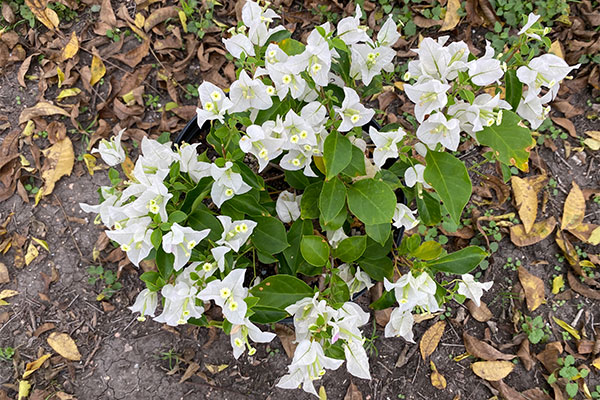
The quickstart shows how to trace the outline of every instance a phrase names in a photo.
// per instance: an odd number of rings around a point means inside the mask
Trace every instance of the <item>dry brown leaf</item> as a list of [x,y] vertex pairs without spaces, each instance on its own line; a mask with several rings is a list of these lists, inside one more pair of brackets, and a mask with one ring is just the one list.
[[112,57],[117,59],[121,61],[129,66],[133,68],[135,67],[148,55],[150,47],[150,40],[144,40],[142,44],[132,49],[124,54],[119,54]]
[[524,366],[527,371],[529,371],[534,367],[535,361],[531,355],[529,346],[530,344],[529,340],[526,337],[521,343],[517,355],[520,359]]
[[25,75],[26,75],[31,63],[32,57],[36,54],[32,54],[27,57],[21,64],[18,71],[17,76],[17,80],[22,87],[26,87],[25,79]]
[[507,400],[529,400],[513,388],[505,383],[501,380],[495,381],[490,382],[491,386],[497,390],[501,396],[502,399]]
[[92,59],[91,68],[90,66],[91,72],[91,77],[89,82],[91,86],[95,85],[104,76],[106,72],[106,68],[102,60],[98,55],[94,55]]
[[486,322],[492,319],[493,315],[487,306],[483,301],[480,302],[480,306],[477,306],[472,300],[468,300],[465,304],[474,319],[480,322]]
[[446,325],[446,321],[439,321],[431,326],[423,335],[420,342],[419,346],[421,355],[424,360],[434,352],[437,347],[444,332]]
[[72,33],[69,41],[64,48],[62,54],[62,60],[64,61],[69,59],[75,56],[79,50],[79,41],[77,35],[75,31],[72,32]]
[[463,335],[463,339],[465,347],[468,353],[475,357],[488,361],[504,360],[507,361],[514,359],[517,356],[503,353],[498,350],[492,346],[464,332]]
[[460,8],[461,8],[461,4],[460,0],[448,0],[446,8],[446,12],[442,26],[439,31],[446,31],[454,29],[458,24],[461,18],[458,13]]
[[48,344],[59,354],[63,357],[69,360],[74,361],[81,361],[81,355],[73,339],[66,333],[60,333],[54,332],[50,334],[47,340]]
[[430,361],[431,375],[430,379],[431,381],[431,385],[440,390],[444,390],[446,388],[447,384],[446,380],[444,376],[438,372],[437,368],[433,361]]
[[573,181],[571,190],[565,201],[561,225],[561,230],[563,230],[575,227],[582,223],[585,213],[585,199],[583,194],[577,183]]
[[188,366],[185,372],[181,378],[179,382],[179,384],[183,383],[191,377],[200,369],[200,365],[195,362],[191,362]]
[[515,176],[511,177],[511,183],[519,215],[523,223],[525,232],[528,233],[530,232],[537,216],[538,203],[537,194],[539,190],[542,186],[540,181],[544,181],[548,178],[544,175],[533,177],[523,179]]
[[569,232],[579,239],[592,245],[597,246],[600,242],[600,225],[586,223],[582,223],[577,226],[568,229]]
[[578,278],[577,278],[569,271],[567,276],[570,288],[576,292],[588,298],[600,300],[600,291],[595,290],[584,284],[580,282]]
[[581,269],[579,266],[579,257],[575,248],[571,242],[568,239],[563,231],[558,230],[556,235],[555,240],[557,244],[563,253],[565,257],[569,264],[575,268],[579,268],[579,272]]
[[295,342],[296,338],[294,330],[288,326],[281,324],[275,324],[275,332],[279,338],[286,353],[289,358],[293,358],[295,350],[297,346]]
[[42,116],[48,116],[57,114],[62,115],[69,117],[70,115],[67,111],[59,107],[47,102],[39,102],[34,106],[24,109],[21,113],[19,117],[19,124],[23,124],[34,118]]
[[560,342],[553,342],[546,344],[545,348],[543,351],[536,355],[536,357],[544,366],[549,373],[554,372],[559,366],[557,361],[560,355],[563,351],[563,348]]
[[2,15],[6,22],[11,25],[15,22],[15,16],[13,11],[11,7],[8,2],[2,2]]
[[25,370],[23,374],[22,379],[25,379],[39,369],[47,359],[51,357],[51,353],[47,353],[36,360],[32,362],[27,363],[26,366]]
[[478,376],[486,380],[491,381],[498,381],[506,377],[514,370],[515,364],[509,361],[483,361],[479,362],[476,362],[471,365],[473,372]]
[[55,325],[54,324],[50,322],[46,322],[40,326],[33,332],[33,336],[38,337],[42,334],[49,331],[54,329],[55,327]]
[[25,3],[37,19],[49,29],[52,30],[56,29],[59,25],[60,21],[58,16],[55,11],[47,7],[48,0],[25,0]]
[[545,303],[544,281],[538,277],[528,272],[527,269],[522,266],[520,266],[518,270],[519,280],[524,290],[528,308],[531,311],[533,311],[539,307],[540,305]]
[[10,279],[8,271],[6,266],[4,263],[0,262],[0,284],[9,283],[10,281]]
[[577,134],[575,126],[572,121],[566,118],[556,117],[551,117],[552,121],[563,128],[568,132],[571,137],[577,138]]
[[59,141],[47,149],[43,151],[45,157],[44,164],[42,168],[42,178],[44,181],[44,187],[36,194],[35,201],[36,206],[42,197],[51,194],[57,181],[62,177],[71,174],[74,164],[74,154],[72,142],[67,136],[63,140]]
[[362,394],[357,387],[353,382],[351,382],[349,387],[344,398],[344,400],[363,400],[363,398]]
[[144,30],[147,32],[157,25],[166,20],[170,18],[178,18],[178,8],[174,6],[170,6],[168,7],[164,7],[152,12],[148,18],[146,18],[144,25]]
[[521,247],[528,246],[537,243],[543,240],[553,232],[556,226],[557,222],[555,218],[552,215],[550,218],[533,224],[530,232],[526,234],[525,229],[523,224],[510,226],[510,238],[514,245]]

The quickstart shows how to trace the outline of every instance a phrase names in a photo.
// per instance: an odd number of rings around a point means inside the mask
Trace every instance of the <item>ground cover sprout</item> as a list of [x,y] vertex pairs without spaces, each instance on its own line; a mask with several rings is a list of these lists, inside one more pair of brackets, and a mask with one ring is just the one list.
[[[100,205],[80,205],[85,211],[97,213],[111,240],[121,247],[135,266],[147,258],[155,261],[157,269],[140,275],[146,286],[130,310],[171,326],[186,324],[218,327],[230,336],[234,357],[256,353],[255,343],[267,343],[274,338],[267,325],[291,316],[298,345],[288,371],[277,383],[278,387],[303,390],[318,395],[313,382],[344,363],[349,373],[364,380],[371,377],[362,329],[371,317],[353,299],[376,282],[383,282],[385,292],[369,306],[374,309],[394,307],[384,335],[413,341],[415,314],[438,312],[449,301],[471,299],[477,304],[493,282],[478,283],[470,273],[488,255],[481,247],[471,246],[449,253],[436,241],[424,241],[417,233],[398,241],[398,231],[410,230],[420,224],[434,227],[446,217],[457,224],[473,190],[466,166],[455,154],[464,139],[492,148],[489,159],[526,171],[532,140],[531,131],[541,124],[562,80],[576,67],[551,54],[523,59],[518,50],[532,40],[548,45],[547,32],[532,13],[528,18],[514,47],[499,55],[487,43],[484,56],[476,57],[464,42],[452,42],[448,37],[424,38],[415,51],[419,57],[409,62],[403,91],[415,105],[416,130],[409,130],[395,123],[380,127],[367,100],[382,91],[382,71],[394,71],[395,51],[392,47],[400,36],[395,22],[388,17],[374,37],[368,36],[360,8],[333,27],[329,22],[314,28],[303,43],[292,38],[269,5],[248,1],[242,9],[242,20],[223,41],[237,67],[237,79],[226,91],[209,82],[200,83],[197,119],[204,133],[202,143],[174,145],[162,136],[159,140],[144,138],[133,169],[121,144],[122,131],[110,141],[103,141],[97,150],[109,166],[123,165],[125,181],[114,168],[109,171],[112,185],[100,189]],[[221,308],[223,320],[211,319],[204,313],[211,303]]]

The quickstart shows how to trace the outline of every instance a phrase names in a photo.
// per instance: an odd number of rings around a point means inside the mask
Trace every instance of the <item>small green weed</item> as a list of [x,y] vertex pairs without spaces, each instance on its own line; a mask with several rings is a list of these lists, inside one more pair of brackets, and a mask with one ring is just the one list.
[[122,288],[121,282],[117,282],[117,277],[115,273],[110,270],[106,270],[100,265],[98,266],[88,266],[87,271],[89,276],[88,283],[94,285],[99,281],[103,282],[104,287],[102,289],[101,293],[97,297],[98,301],[105,299],[109,299]]
[[528,340],[533,344],[547,341],[549,337],[550,333],[550,329],[544,322],[541,316],[538,316],[532,319],[530,316],[524,316],[524,321],[521,326],[522,330],[528,335]]
[[[574,398],[578,394],[579,386],[576,380],[585,379],[589,373],[589,370],[585,368],[578,369],[575,365],[575,358],[571,355],[567,355],[566,357],[557,359],[557,362],[561,368],[558,371],[558,375],[566,380],[567,382],[565,389],[570,398]],[[548,384],[553,384],[558,380],[557,371],[555,371],[547,378]]]
[[2,348],[0,346],[0,360],[3,361],[7,361],[11,360],[15,352],[14,348],[10,347],[6,347]]

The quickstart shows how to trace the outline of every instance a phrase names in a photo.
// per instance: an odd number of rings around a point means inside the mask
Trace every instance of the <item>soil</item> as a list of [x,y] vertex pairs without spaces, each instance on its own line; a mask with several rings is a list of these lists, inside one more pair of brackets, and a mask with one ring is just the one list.
[[[121,270],[115,262],[102,262],[104,268],[118,273],[123,288],[109,299],[98,301],[97,297],[103,288],[100,283],[89,284],[86,268],[99,263],[92,261],[94,246],[103,229],[94,223],[94,216],[82,212],[78,203],[96,204],[98,187],[109,183],[105,171],[88,174],[82,161],[77,161],[73,174],[58,181],[53,194],[34,207],[32,195],[28,204],[17,194],[0,204],[0,223],[10,216],[7,232],[45,240],[51,251],[40,250],[40,255],[22,269],[14,266],[15,248],[0,256],[0,262],[7,266],[11,280],[0,288],[15,290],[20,294],[8,299],[9,305],[0,307],[0,348],[13,347],[17,352],[11,361],[0,360],[0,400],[4,391],[15,399],[18,381],[27,363],[52,350],[46,341],[51,332],[67,332],[74,340],[82,356],[81,361],[71,362],[55,354],[50,360],[51,367],[41,369],[31,377],[33,399],[51,399],[56,392],[64,392],[82,400],[103,399],[314,399],[301,390],[283,390],[275,387],[290,361],[279,339],[267,345],[258,344],[255,356],[243,355],[238,361],[233,358],[228,336],[208,329],[188,326],[174,329],[151,321],[139,322],[128,309],[143,286],[138,276],[142,272],[129,266]],[[553,275],[569,271],[568,263],[557,260],[560,250],[551,236],[537,244],[522,248],[512,245],[505,228],[498,249],[490,258],[482,279],[496,283],[483,297],[494,316],[488,323],[476,322],[463,305],[449,303],[446,318],[449,322],[439,346],[430,358],[447,381],[447,388],[440,391],[431,385],[429,360],[422,361],[416,345],[399,338],[385,339],[382,326],[376,325],[374,344],[377,350],[370,355],[372,381],[351,377],[342,366],[338,371],[328,371],[320,383],[325,387],[329,399],[343,399],[352,381],[366,399],[487,399],[498,393],[486,382],[475,375],[470,368],[473,359],[453,360],[466,352],[461,335],[465,332],[498,346],[511,342],[517,333],[512,320],[515,309],[531,317],[541,315],[545,321],[551,321],[553,315],[571,324],[581,310],[588,337],[594,341],[600,320],[600,303],[577,294],[568,288],[558,296],[566,301],[562,303],[549,291]],[[538,220],[552,215],[560,220],[563,204],[572,182],[577,182],[582,189],[600,189],[599,154],[588,150],[565,157],[565,142],[576,148],[581,143],[570,136],[566,141],[556,140],[557,152],[540,146],[537,151],[548,167],[548,172],[558,183],[558,194],[554,196],[549,188],[546,212],[538,214]],[[25,90],[17,84],[17,64],[0,73],[0,111],[15,129],[20,112],[38,101],[38,87],[31,82]],[[517,271],[506,266],[508,258],[517,261],[545,282],[547,303],[530,313],[520,295]],[[538,361],[529,372],[518,361],[514,371],[504,382],[520,392],[537,387],[552,394],[546,379],[548,373]],[[577,133],[582,137],[585,130],[598,129],[597,124],[581,115],[573,119]],[[600,224],[600,205],[588,200],[586,222]],[[415,338],[419,338],[427,328],[442,317],[438,316],[415,326]],[[586,102],[592,96],[587,89],[575,106],[591,112]],[[189,379],[182,380],[190,362],[201,366]],[[494,209],[494,215],[517,211],[508,201],[503,207]],[[592,389],[600,382],[597,371],[592,371],[587,384]],[[563,340],[560,329],[553,325],[549,341]],[[72,138],[77,155],[86,145],[78,136]],[[598,253],[598,249],[578,244],[584,252]],[[90,121],[94,116],[89,112],[80,115],[80,121]],[[532,345],[531,354],[544,350],[544,344]],[[503,347],[504,352],[515,354],[519,346]],[[53,323],[53,330],[40,333],[38,328]],[[168,100],[164,90],[157,87],[163,104]],[[373,330],[373,324],[362,328],[368,337]],[[0,131],[0,144],[10,131]],[[361,299],[366,310],[369,294]],[[577,348],[571,339],[570,347]],[[395,366],[405,358],[403,365]]]

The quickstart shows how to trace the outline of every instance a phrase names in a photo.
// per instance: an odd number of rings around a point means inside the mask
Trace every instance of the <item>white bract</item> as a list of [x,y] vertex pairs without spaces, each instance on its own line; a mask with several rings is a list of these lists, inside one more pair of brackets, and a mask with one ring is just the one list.
[[405,183],[407,187],[414,187],[416,183],[422,184],[424,188],[428,189],[432,187],[425,182],[423,175],[425,170],[425,165],[417,164],[412,167],[407,168],[405,172],[404,177]]
[[500,61],[494,58],[494,50],[486,40],[486,48],[485,55],[481,58],[471,61],[467,63],[468,72],[472,82],[480,86],[486,86],[499,81],[504,74]]
[[369,137],[376,147],[373,153],[373,161],[377,167],[381,168],[387,159],[392,158],[398,158],[398,146],[406,134],[406,133],[402,128],[398,128],[396,131],[380,132],[373,127],[369,127]]
[[397,203],[393,218],[393,226],[397,228],[405,227],[403,229],[409,230],[413,228],[419,224],[419,220],[415,217],[416,211],[410,210],[405,204]]
[[457,293],[466,297],[467,298],[472,300],[478,308],[480,305],[480,300],[484,290],[486,291],[490,289],[493,284],[493,281],[482,283],[476,282],[473,275],[469,274],[465,274],[460,278],[463,280],[458,283],[458,289]]
[[219,215],[217,216],[223,227],[223,233],[221,238],[216,243],[216,244],[228,247],[236,252],[238,252],[240,248],[249,238],[257,224],[255,221],[249,220],[244,220],[234,221],[228,216]]
[[280,220],[285,223],[290,223],[294,221],[300,217],[300,202],[303,195],[297,195],[287,191],[288,190],[283,190],[279,195],[276,202],[276,209],[277,215]]
[[185,271],[178,276],[174,284],[167,284],[162,288],[161,293],[165,300],[163,311],[161,314],[154,318],[155,321],[167,324],[171,326],[175,326],[187,323],[189,318],[200,318],[204,311],[203,305],[196,305],[196,298],[198,290],[190,279],[190,274]]
[[153,292],[148,289],[143,289],[138,295],[134,303],[131,307],[127,307],[134,313],[138,312],[141,314],[138,318],[139,321],[144,321],[146,320],[145,316],[147,315],[153,317],[158,304],[158,297],[156,292]]
[[102,139],[97,149],[93,149],[90,153],[99,153],[101,157],[106,164],[110,166],[114,166],[119,164],[125,161],[126,155],[124,150],[121,144],[121,139],[125,129],[123,129],[109,141]]
[[447,103],[447,92],[451,87],[450,85],[442,83],[436,80],[431,80],[413,85],[406,84],[404,87],[406,93],[410,100],[415,103],[415,116],[418,122],[422,123],[426,116],[434,111],[438,111],[444,107]]
[[230,89],[230,99],[233,104],[228,111],[232,113],[246,111],[250,109],[264,110],[269,108],[273,105],[271,96],[268,92],[268,87],[259,79],[252,79],[244,70],[239,74],[239,79],[232,83]]
[[335,112],[342,118],[342,122],[338,129],[339,132],[346,132],[355,127],[364,125],[372,119],[375,113],[373,109],[368,109],[360,103],[359,97],[355,90],[350,88],[344,87],[344,92],[345,96],[343,101],[341,107],[334,107]]
[[200,231],[196,231],[191,228],[182,226],[177,223],[173,223],[169,232],[163,236],[162,243],[163,250],[167,253],[171,253],[174,254],[174,264],[173,266],[176,271],[180,270],[190,259],[193,248],[210,233],[210,229],[205,229]]
[[231,327],[230,340],[233,350],[233,355],[237,360],[245,351],[247,347],[249,355],[254,355],[257,349],[250,345],[248,338],[257,343],[267,343],[273,340],[277,336],[273,333],[269,332],[263,332],[247,318],[245,318],[242,324],[236,324]]
[[226,96],[222,89],[211,83],[205,81],[198,88],[199,97],[203,108],[197,108],[197,118],[198,124],[201,128],[206,121],[219,120],[222,124],[224,121],[224,117],[226,113],[233,105],[232,101]]
[[459,120],[454,118],[449,120],[447,118],[443,113],[437,112],[428,117],[417,129],[417,137],[431,149],[435,150],[438,143],[449,150],[456,151],[460,142],[460,133]]
[[234,269],[222,280],[215,280],[208,283],[204,289],[197,294],[198,298],[204,301],[213,300],[217,305],[221,307],[225,318],[234,325],[243,325],[246,320],[247,303],[243,300],[248,296],[248,289],[243,286],[244,278],[246,271],[245,269]]
[[243,194],[251,190],[251,187],[243,181],[241,174],[233,171],[233,163],[228,161],[223,167],[219,167],[215,164],[210,165],[210,173],[215,182],[213,184],[211,190],[211,197],[216,206],[219,207],[227,200],[231,199],[236,195]]

